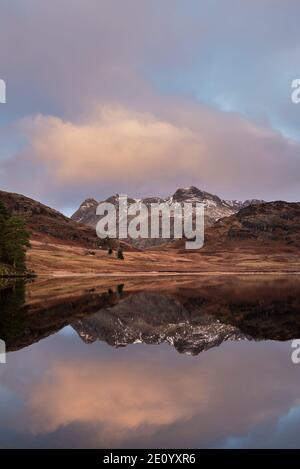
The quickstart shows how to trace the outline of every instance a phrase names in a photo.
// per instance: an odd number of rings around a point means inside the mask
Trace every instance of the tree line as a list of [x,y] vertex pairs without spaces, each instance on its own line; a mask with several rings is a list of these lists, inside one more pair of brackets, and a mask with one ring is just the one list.
[[30,236],[28,231],[26,229],[24,221],[19,217],[11,215],[2,202],[0,200],[0,263],[8,265],[14,268],[15,270],[24,272],[26,269],[26,248],[30,246],[29,241]]

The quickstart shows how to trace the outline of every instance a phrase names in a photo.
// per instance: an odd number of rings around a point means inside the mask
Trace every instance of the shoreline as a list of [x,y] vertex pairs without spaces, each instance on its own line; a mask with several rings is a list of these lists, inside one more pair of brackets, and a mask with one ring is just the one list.
[[238,275],[238,276],[269,275],[300,275],[300,271],[287,271],[281,270],[263,271],[259,270],[255,271],[203,271],[202,272],[196,271],[153,271],[149,272],[135,271],[130,272],[126,271],[94,273],[74,273],[62,274],[58,273],[44,274],[40,274],[33,276],[12,276],[0,277],[0,278],[13,279],[30,279],[32,280],[42,278],[73,278],[80,277],[89,278],[100,277],[98,278],[107,277],[148,277],[165,276],[169,277],[176,276],[183,276],[181,277],[190,276],[233,276]]

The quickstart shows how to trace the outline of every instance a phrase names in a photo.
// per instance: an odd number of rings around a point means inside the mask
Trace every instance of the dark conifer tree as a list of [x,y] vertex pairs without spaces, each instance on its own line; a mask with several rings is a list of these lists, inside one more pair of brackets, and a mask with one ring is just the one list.
[[7,260],[8,264],[12,265],[15,269],[23,271],[26,270],[26,265],[25,261],[26,253],[26,248],[29,247],[29,234],[25,227],[24,221],[20,217],[12,216],[6,221],[5,226],[5,257]]
[[26,261],[25,263],[26,248],[29,247],[29,234],[22,219],[15,216],[11,216],[1,201],[0,202],[0,262],[12,266],[17,270],[22,271],[26,271]]

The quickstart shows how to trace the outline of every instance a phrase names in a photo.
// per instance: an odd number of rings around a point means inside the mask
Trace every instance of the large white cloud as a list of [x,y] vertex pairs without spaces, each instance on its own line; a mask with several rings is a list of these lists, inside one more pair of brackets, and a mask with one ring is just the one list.
[[113,192],[124,192],[130,195],[144,195],[151,192],[161,194],[171,192],[179,185],[196,184],[227,197],[251,197],[283,199],[297,196],[300,179],[300,145],[283,137],[269,128],[258,127],[236,113],[226,113],[182,102],[170,104],[168,111],[158,109],[156,114],[137,112],[130,109],[111,106],[102,107],[80,122],[72,122],[55,117],[39,115],[24,119],[18,123],[18,131],[27,139],[26,147],[3,165],[6,181],[12,180],[24,192],[29,192],[32,185],[26,174],[32,168],[38,168],[37,188],[47,200],[55,190],[56,203],[62,204],[68,193],[73,194],[77,191],[101,197],[110,195],[109,190]]

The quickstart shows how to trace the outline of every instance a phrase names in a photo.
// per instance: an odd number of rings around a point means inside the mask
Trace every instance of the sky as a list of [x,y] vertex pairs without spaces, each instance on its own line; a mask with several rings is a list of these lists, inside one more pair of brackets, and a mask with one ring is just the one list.
[[300,13],[300,4],[298,0],[171,0],[51,0],[2,0],[0,14],[0,78],[6,81],[7,103],[0,106],[0,189],[22,193],[70,215],[87,196],[102,200],[117,192],[137,197],[172,194],[178,187],[195,186],[228,199],[300,200],[300,106],[291,102],[291,82],[300,76],[300,40],[298,20]]

